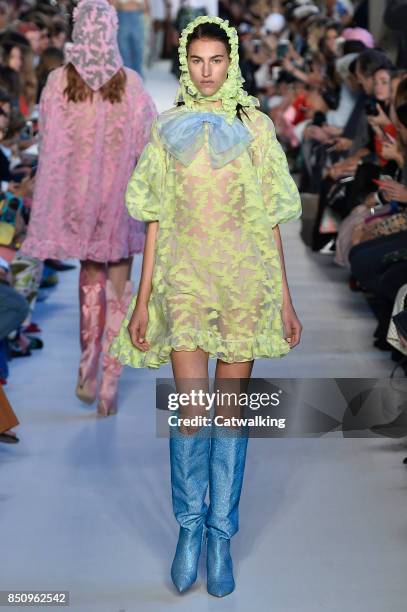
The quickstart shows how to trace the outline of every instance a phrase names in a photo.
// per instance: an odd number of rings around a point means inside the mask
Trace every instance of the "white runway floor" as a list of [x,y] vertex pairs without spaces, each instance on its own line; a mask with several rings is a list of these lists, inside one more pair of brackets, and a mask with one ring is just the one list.
[[[240,510],[240,532],[231,540],[236,582],[236,592],[220,600],[207,594],[203,554],[199,579],[193,589],[180,597],[172,586],[169,572],[179,530],[172,513],[167,439],[155,437],[154,377],[171,377],[170,365],[153,372],[126,368],[121,383],[121,404],[118,416],[97,420],[93,408],[85,407],[73,396],[79,355],[77,291],[77,270],[60,275],[60,283],[48,300],[38,306],[35,319],[43,329],[44,350],[27,359],[13,361],[7,392],[20,420],[18,445],[0,445],[0,515],[1,535],[0,590],[70,590],[71,610],[78,612],[159,612],[169,610],[203,612],[208,610],[278,612],[404,612],[407,608],[407,521],[405,511],[407,496],[407,471],[401,462],[407,451],[402,442],[376,438],[344,439],[330,436],[320,439],[250,440]],[[299,223],[293,221],[282,228],[288,278],[296,309],[304,327],[302,344],[283,359],[258,361],[252,375],[260,377],[387,377],[392,366],[387,354],[371,348],[374,320],[361,295],[348,291],[345,272],[334,265],[331,258],[309,253],[298,238]],[[149,76],[148,85],[161,111],[171,105],[176,86],[160,64]],[[138,257],[134,274],[137,281],[141,261]],[[17,606],[4,609],[26,610]]]

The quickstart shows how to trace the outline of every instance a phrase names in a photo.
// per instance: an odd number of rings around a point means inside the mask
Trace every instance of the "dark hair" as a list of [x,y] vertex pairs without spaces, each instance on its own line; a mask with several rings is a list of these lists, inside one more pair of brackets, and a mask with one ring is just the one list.
[[397,91],[395,97],[394,105],[397,116],[399,120],[403,125],[405,127],[407,127],[407,78],[405,78],[398,84]]
[[226,31],[217,24],[208,22],[197,26],[188,37],[186,46],[187,54],[189,49],[190,44],[195,40],[206,39],[218,40],[224,44],[230,56],[231,48],[229,39]]
[[364,77],[369,77],[373,76],[376,71],[380,69],[384,69],[391,70],[393,67],[393,65],[389,58],[382,52],[374,49],[368,49],[360,54],[357,59],[357,64],[361,73],[362,73]]
[[64,54],[62,50],[56,47],[49,47],[44,50],[40,57],[40,61],[37,67],[37,75],[38,77],[42,76],[44,72],[48,72],[54,68],[60,66],[64,63]]
[[367,49],[366,45],[361,41],[359,40],[345,40],[345,41],[343,45],[343,55],[345,55],[353,53],[361,53]]
[[52,22],[50,32],[52,37],[58,36],[59,34],[64,33],[68,36],[68,28],[66,23],[61,19],[55,18]]
[[[227,33],[222,27],[215,23],[208,22],[198,25],[188,37],[186,47],[187,54],[191,43],[195,40],[207,39],[216,40],[223,43],[225,46],[228,54],[230,57],[231,47]],[[242,105],[238,104],[236,108],[237,116],[242,122],[242,111],[250,121],[250,118]],[[184,103],[178,103],[178,105],[182,105]]]
[[3,63],[5,59],[7,61],[4,63],[7,63],[10,57],[11,53],[14,48],[18,48],[21,52],[21,56],[23,56],[23,51],[20,45],[12,41],[7,40],[7,41],[1,44],[1,49],[3,53]]
[[4,47],[6,45],[12,45],[13,47],[18,46],[25,49],[30,49],[30,45],[26,37],[18,32],[11,31],[7,31],[0,35],[0,45]]
[[342,31],[343,27],[341,24],[332,19],[328,19],[324,25],[325,25],[325,31],[331,29],[333,29],[337,31],[337,33],[340,33]]
[[61,49],[54,47],[48,47],[41,55],[39,63],[36,70],[36,74],[38,83],[37,94],[37,102],[39,102],[42,91],[45,86],[49,73],[56,68],[62,66],[64,62],[64,54]]
[[12,99],[9,93],[3,89],[0,89],[0,103],[10,103],[11,105]]
[[35,11],[30,11],[20,16],[21,21],[26,22],[32,23],[37,26],[40,31],[45,29],[49,30],[50,26],[50,20],[48,16],[41,12],[34,10]]
[[13,99],[18,99],[21,93],[21,84],[20,79],[18,73],[11,68],[7,66],[0,66],[0,87],[5,90],[10,94]]

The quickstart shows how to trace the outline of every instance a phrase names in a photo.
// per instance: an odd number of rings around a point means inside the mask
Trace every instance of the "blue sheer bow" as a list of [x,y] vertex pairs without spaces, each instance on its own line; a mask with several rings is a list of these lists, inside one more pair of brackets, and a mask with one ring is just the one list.
[[165,148],[182,163],[187,166],[191,163],[205,142],[205,123],[209,123],[208,137],[211,166],[215,168],[220,168],[240,155],[247,147],[253,137],[250,132],[237,117],[230,126],[222,115],[209,112],[185,112],[173,118],[166,119],[161,115],[158,125],[158,132]]

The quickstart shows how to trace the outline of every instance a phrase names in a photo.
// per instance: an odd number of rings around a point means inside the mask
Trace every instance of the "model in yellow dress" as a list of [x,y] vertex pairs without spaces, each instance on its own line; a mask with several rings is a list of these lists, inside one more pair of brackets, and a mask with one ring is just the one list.
[[[171,361],[178,391],[197,389],[186,379],[201,379],[203,389],[207,391],[208,357],[217,358],[216,380],[249,379],[255,358],[282,357],[300,341],[301,326],[292,305],[285,273],[283,254],[278,224],[301,216],[301,205],[297,188],[289,172],[285,155],[277,139],[272,121],[256,108],[258,102],[243,91],[238,59],[237,31],[220,18],[198,17],[183,31],[180,42],[181,75],[177,106],[160,115],[153,125],[151,138],[140,158],[127,190],[127,205],[131,216],[148,223],[141,282],[119,334],[110,352],[123,363],[138,368],[154,368]],[[215,426],[209,436],[190,427],[180,428],[170,436],[172,490],[174,513],[181,527],[171,575],[179,591],[185,591],[195,580],[204,526],[208,537],[208,592],[221,597],[231,592],[234,586],[229,543],[237,528],[237,512],[245,462],[247,435]],[[209,484],[211,501],[208,509],[204,500]],[[183,411],[184,416],[196,414],[191,406]]]

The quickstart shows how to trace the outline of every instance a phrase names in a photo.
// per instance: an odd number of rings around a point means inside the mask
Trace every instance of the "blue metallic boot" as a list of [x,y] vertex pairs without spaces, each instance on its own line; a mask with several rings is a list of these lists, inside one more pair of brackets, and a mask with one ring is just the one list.
[[230,594],[235,589],[235,583],[233,575],[233,564],[230,552],[230,539],[238,530],[238,508],[243,480],[248,438],[248,429],[232,429],[217,425],[213,425],[210,456],[209,472],[210,503],[206,518],[207,536],[207,589],[210,594],[220,597]]
[[210,432],[206,427],[191,435],[183,434],[174,428],[170,429],[170,453],[172,497],[174,515],[180,526],[179,536],[175,555],[171,569],[171,579],[179,592],[184,592],[193,585],[197,577],[198,564],[204,532],[204,524],[207,511],[207,505],[205,499],[209,481]]

